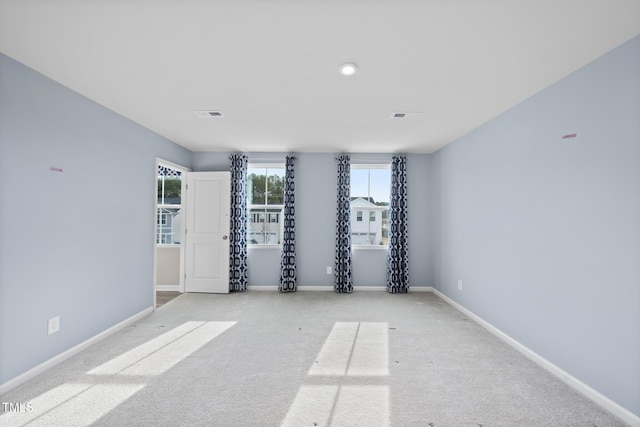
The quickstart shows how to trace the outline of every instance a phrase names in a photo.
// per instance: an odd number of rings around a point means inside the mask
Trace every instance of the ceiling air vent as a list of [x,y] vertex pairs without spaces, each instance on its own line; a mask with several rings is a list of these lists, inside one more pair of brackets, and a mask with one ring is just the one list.
[[223,115],[221,111],[201,110],[196,110],[192,112],[197,115],[196,116],[201,118],[214,117],[222,117]]
[[420,114],[421,113],[413,112],[396,112],[391,115],[391,118],[396,119],[417,119]]

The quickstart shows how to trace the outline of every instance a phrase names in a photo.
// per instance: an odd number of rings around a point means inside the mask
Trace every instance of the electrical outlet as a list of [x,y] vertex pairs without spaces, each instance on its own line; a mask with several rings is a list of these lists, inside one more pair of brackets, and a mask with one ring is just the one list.
[[462,290],[463,289],[463,285],[462,280],[458,280],[458,290]]
[[60,316],[55,316],[57,317],[50,318],[48,321],[48,335],[50,335],[59,331],[60,329]]
[[326,272],[328,275],[332,274],[332,268],[331,266],[327,266],[326,268]]

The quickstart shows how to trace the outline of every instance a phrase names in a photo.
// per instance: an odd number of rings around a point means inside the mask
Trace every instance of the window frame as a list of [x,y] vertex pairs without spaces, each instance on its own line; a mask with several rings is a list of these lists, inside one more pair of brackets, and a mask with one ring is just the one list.
[[[387,170],[389,173],[389,190],[388,198],[390,204],[391,190],[390,182],[391,180],[391,163],[353,163],[350,165],[351,173],[355,170]],[[388,250],[388,235],[387,237],[387,243],[378,245],[364,244],[352,244],[352,250]],[[371,177],[369,172],[368,179],[368,193],[366,197],[371,198]],[[382,228],[382,238],[384,238],[384,214],[381,214],[381,220],[379,223]],[[386,206],[387,216],[387,234],[388,230],[389,205]],[[351,207],[352,213],[354,209],[359,209],[363,211],[368,210],[361,207]],[[369,214],[367,223],[370,224],[372,222],[378,224],[378,221],[370,221],[371,214]],[[356,195],[351,192],[350,197],[364,197],[361,195]],[[361,222],[356,219],[356,223],[364,222],[364,214]],[[353,226],[352,227],[352,236],[354,235]],[[354,234],[361,234],[357,230]],[[375,212],[375,210],[369,210],[369,212]],[[370,234],[370,229],[368,233]]]
[[[179,246],[183,238],[183,231],[181,227],[178,231],[174,230],[172,224],[172,233],[166,233],[162,232],[169,222],[167,216],[171,214],[165,211],[176,209],[178,213],[182,213],[184,209],[185,183],[185,174],[187,171],[180,167],[172,165],[169,162],[157,160],[156,165],[156,186],[162,179],[162,184],[161,197],[156,197],[156,225],[155,240],[156,246]],[[175,176],[169,179],[180,180],[180,203],[166,203],[167,199],[165,190],[165,186],[167,179],[167,175],[160,175],[158,171],[159,166],[176,172]],[[171,236],[171,242],[167,242],[167,236]],[[176,235],[178,240],[176,243]]]
[[[249,188],[247,188],[247,215],[248,221],[246,234],[247,248],[251,249],[282,248],[282,238],[284,231],[283,212],[284,214],[284,186],[283,188],[283,204],[251,204],[249,199],[250,193]],[[279,223],[279,233],[281,237],[279,243],[251,243],[250,234],[250,224],[252,223],[253,215],[258,215],[262,214],[261,220],[257,223],[266,225]],[[253,162],[249,161],[247,165],[247,170],[256,169],[264,169],[267,177],[270,169],[282,169],[286,174],[286,166],[285,162],[270,162],[266,163],[260,162]],[[278,221],[274,222],[269,221],[273,215],[277,215]],[[271,212],[270,209],[279,209],[279,212]],[[249,186],[249,173],[247,176],[247,186]],[[252,211],[252,209],[264,209],[261,211]],[[283,173],[283,181],[285,176]],[[266,187],[264,191],[268,191]]]

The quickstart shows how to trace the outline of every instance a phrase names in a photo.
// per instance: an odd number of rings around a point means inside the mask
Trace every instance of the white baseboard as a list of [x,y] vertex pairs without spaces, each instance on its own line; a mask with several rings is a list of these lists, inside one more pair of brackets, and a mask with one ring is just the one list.
[[334,292],[335,290],[333,286],[330,286],[324,285],[322,286],[298,286],[297,289],[299,291],[325,291]]
[[[366,291],[371,291],[378,292],[387,291],[386,286],[354,286],[353,288],[353,292]],[[334,289],[332,286],[332,290]]]
[[247,287],[247,291],[278,291],[278,286],[271,286],[273,285],[265,286],[260,286],[250,285],[248,286]]
[[[297,289],[299,291],[335,291],[333,286],[322,285],[324,286],[298,286]],[[359,291],[385,291],[387,290],[385,286],[354,286],[354,292]],[[246,290],[255,291],[278,291],[278,286],[248,286]],[[434,288],[427,286],[410,286],[410,292],[432,292]]]
[[419,292],[433,292],[434,290],[434,288],[430,286],[411,286],[410,289],[410,293]]
[[[334,290],[333,286],[298,286],[296,291],[332,291]],[[247,286],[247,291],[279,291],[278,286],[268,285],[270,286],[251,286]]]
[[634,427],[640,427],[640,417],[634,414],[605,396],[579,380],[503,332],[474,313],[467,309],[433,287],[432,292],[449,304],[469,317],[529,359],[545,369],[565,383],[624,422]]
[[59,354],[48,360],[0,385],[0,395],[5,393],[34,378],[67,359],[84,350],[113,334],[124,327],[139,320],[144,317],[153,312],[153,307],[149,307],[100,333],[69,349]]
[[178,292],[181,290],[180,289],[179,285],[156,285],[155,290],[158,291],[165,291]]

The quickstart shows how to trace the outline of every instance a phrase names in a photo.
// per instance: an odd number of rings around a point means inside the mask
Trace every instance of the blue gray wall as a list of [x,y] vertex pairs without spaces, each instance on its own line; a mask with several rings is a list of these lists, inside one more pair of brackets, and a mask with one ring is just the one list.
[[[297,154],[296,169],[296,242],[298,285],[302,287],[319,286],[333,286],[333,275],[326,274],[326,266],[334,267],[336,210],[336,185],[337,167],[334,154],[303,153]],[[429,212],[431,208],[427,183],[429,178],[431,160],[429,155],[411,154],[408,158],[408,192],[409,226],[412,230],[410,242],[410,278],[412,286],[431,286],[433,277]],[[354,249],[353,260],[354,286],[386,286],[386,250],[374,249]],[[275,248],[250,248],[248,256],[249,286],[277,286],[279,278],[280,250]],[[195,152],[191,163],[194,171],[229,170],[228,153]],[[352,163],[390,163],[391,154],[352,154]],[[247,153],[250,161],[284,161],[285,153]]]
[[[437,289],[564,370],[632,412],[640,416],[640,54],[640,37],[635,38],[434,154],[431,173],[434,213],[435,285]],[[576,138],[562,139],[563,135],[578,133]],[[463,290],[459,292],[456,281],[463,280]]]
[[[3,203],[0,212],[0,384],[71,348],[131,316],[153,305],[153,277],[155,165],[156,155],[189,167],[190,152],[79,95],[0,53],[0,193]],[[47,319],[61,315],[61,331],[47,336]]]

